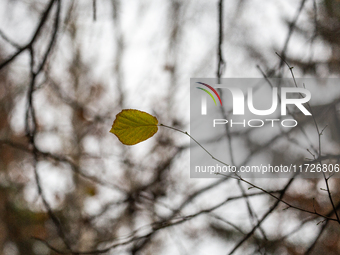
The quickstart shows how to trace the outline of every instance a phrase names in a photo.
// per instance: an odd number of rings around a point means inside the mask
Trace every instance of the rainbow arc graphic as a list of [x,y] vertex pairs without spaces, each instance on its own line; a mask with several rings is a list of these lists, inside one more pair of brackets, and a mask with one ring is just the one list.
[[[200,82],[195,82],[197,83],[207,87],[208,88],[216,95],[222,107],[222,102],[220,97],[216,90],[211,86],[207,84]],[[202,106],[201,111],[202,115],[206,115],[207,111],[206,97],[202,97]],[[196,88],[205,91],[213,100],[216,106],[217,106],[217,103],[212,93],[208,90],[204,88],[198,87]]]

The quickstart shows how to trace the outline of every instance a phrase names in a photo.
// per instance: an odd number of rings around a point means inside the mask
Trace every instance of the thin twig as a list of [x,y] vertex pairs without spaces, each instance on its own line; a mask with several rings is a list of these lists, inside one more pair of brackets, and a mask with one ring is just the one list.
[[57,1],[60,2],[59,0],[50,0],[50,1],[42,15],[40,19],[40,21],[31,39],[27,44],[22,47],[18,48],[18,50],[11,56],[0,64],[0,69],[1,69],[10,63],[18,56],[23,52],[31,49],[42,29],[45,24],[49,14],[50,13],[54,3]]
[[279,68],[281,69],[284,63],[284,61],[282,61],[286,59],[286,54],[288,47],[288,45],[294,30],[298,19],[303,9],[306,2],[306,0],[302,0],[300,4],[299,8],[292,22],[290,23],[289,28],[288,34],[285,41],[284,46],[281,52],[282,57],[280,63]]
[[0,30],[0,36],[6,41],[14,47],[18,49],[22,48],[21,47],[20,45],[16,43],[12,40],[8,38],[2,30]]
[[96,19],[97,13],[97,9],[96,4],[97,4],[96,0],[93,0],[92,4],[93,2],[93,21],[96,21],[97,17]]
[[[322,156],[321,137],[322,133],[325,128],[320,132],[313,110],[309,103],[307,102],[306,104],[308,107],[311,113],[314,124],[317,132],[318,138],[319,149],[317,158],[313,158],[316,160],[318,159],[320,165],[322,165],[321,154]],[[324,178],[329,199],[331,204],[338,223],[340,224],[340,218],[336,209],[330,190],[329,183],[329,179],[330,177],[327,178],[325,174],[325,172],[322,172]],[[293,69],[293,67],[289,65],[289,63],[285,60],[283,56],[281,56],[277,53],[276,53],[287,66],[289,69],[291,73],[295,86],[298,87],[294,74]],[[301,94],[300,92],[300,96],[303,97]]]

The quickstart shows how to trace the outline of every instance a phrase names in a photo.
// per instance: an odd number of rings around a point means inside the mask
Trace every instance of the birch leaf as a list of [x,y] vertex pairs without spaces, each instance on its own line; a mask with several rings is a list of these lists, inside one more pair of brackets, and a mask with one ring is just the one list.
[[126,145],[133,145],[141,142],[146,140],[154,135],[158,130],[158,122],[157,118],[145,112],[137,110],[131,109],[125,109],[118,113],[114,121],[110,132],[116,135],[121,142]]

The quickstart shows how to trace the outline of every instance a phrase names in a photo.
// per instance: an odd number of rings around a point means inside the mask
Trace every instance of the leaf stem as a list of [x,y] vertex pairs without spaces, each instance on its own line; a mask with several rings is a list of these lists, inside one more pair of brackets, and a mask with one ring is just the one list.
[[189,137],[199,146],[209,155],[210,155],[213,160],[217,161],[222,164],[227,166],[231,166],[230,165],[216,158],[204,147],[193,137],[187,132],[183,131],[179,129],[162,124],[159,124],[159,126],[161,126],[177,131],[186,135]]

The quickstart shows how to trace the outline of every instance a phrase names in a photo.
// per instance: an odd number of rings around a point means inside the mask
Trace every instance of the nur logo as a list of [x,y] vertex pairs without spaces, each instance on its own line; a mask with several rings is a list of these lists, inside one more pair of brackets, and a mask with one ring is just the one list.
[[[224,87],[219,84],[216,88],[223,89],[227,89],[231,93],[233,100],[233,115],[245,115],[245,105],[247,105],[249,111],[255,115],[262,116],[269,115],[275,112],[279,105],[278,100],[280,94],[280,100],[281,116],[287,115],[287,105],[294,105],[305,115],[311,115],[311,113],[302,105],[307,102],[311,99],[311,95],[310,91],[304,88],[292,87],[281,87],[279,92],[277,87],[272,88],[271,98],[272,104],[270,108],[265,110],[255,109],[253,100],[254,102],[253,87],[248,88],[246,96],[241,89],[237,87]],[[201,115],[207,115],[207,106],[206,97],[202,95],[201,111]],[[215,89],[211,86],[207,84],[201,82],[197,82],[197,83],[205,86],[215,93],[219,100],[222,107],[222,102],[220,97]],[[197,88],[202,90],[209,94],[217,106],[216,101],[212,94],[207,90],[203,88],[197,87]],[[289,94],[298,96],[296,98],[292,98],[288,96]],[[304,94],[306,96],[301,96]]]
[[[200,82],[195,82],[197,83],[207,87],[208,88],[216,95],[219,100],[219,101],[222,107],[222,102],[220,97],[216,90],[211,86],[207,84]],[[207,111],[207,106],[206,97],[202,97],[202,101],[201,110],[202,115],[206,115]],[[213,95],[206,89],[199,87],[196,88],[204,91],[208,94],[210,95],[213,100],[215,104],[216,105],[217,105],[216,101]]]

